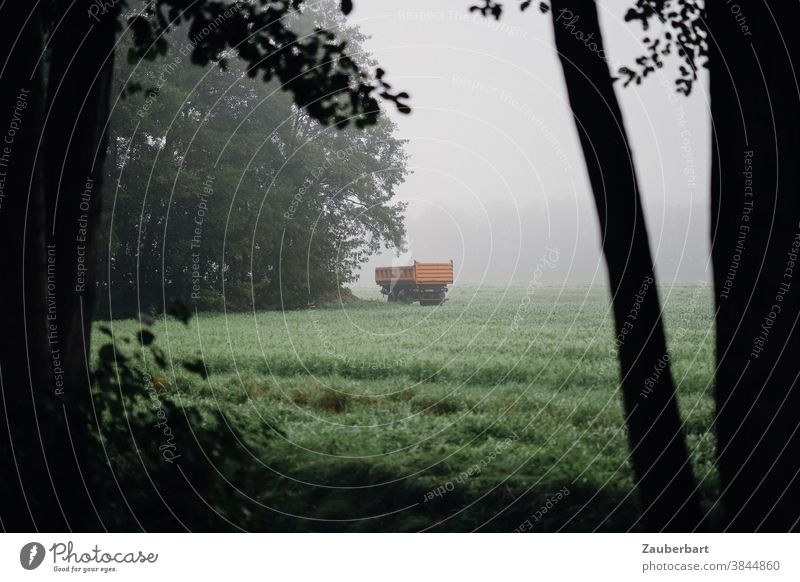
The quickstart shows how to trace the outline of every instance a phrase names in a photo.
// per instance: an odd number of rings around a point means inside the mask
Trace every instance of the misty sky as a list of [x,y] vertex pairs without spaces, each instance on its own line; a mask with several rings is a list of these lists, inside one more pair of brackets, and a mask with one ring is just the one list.
[[[389,252],[365,265],[360,284],[371,284],[375,265],[418,261],[455,259],[458,284],[527,284],[549,248],[557,250],[558,263],[544,270],[540,283],[605,281],[605,270],[600,257],[600,235],[577,136],[568,108],[562,73],[553,47],[551,18],[538,12],[537,1],[522,15],[514,2],[510,2],[500,23],[467,13],[470,0],[388,2],[357,0],[350,20],[372,37],[367,44],[395,87],[411,93],[412,115],[393,114],[399,125],[399,136],[409,140],[411,176],[398,190],[398,198],[409,202],[407,224],[410,253],[398,259]],[[652,245],[662,283],[694,283],[708,279],[708,185],[709,138],[706,83],[698,83],[691,97],[674,96],[674,70],[666,67],[662,77],[651,76],[642,86],[617,87],[634,147]],[[621,19],[632,0],[605,0],[599,3],[605,43],[611,62],[630,64],[642,51],[640,26]]]

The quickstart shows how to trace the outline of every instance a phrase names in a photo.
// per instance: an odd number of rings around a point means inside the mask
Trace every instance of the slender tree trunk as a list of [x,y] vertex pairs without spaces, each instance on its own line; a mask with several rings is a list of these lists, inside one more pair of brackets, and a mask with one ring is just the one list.
[[688,456],[671,375],[650,249],[630,146],[606,61],[595,0],[556,0],[551,3],[556,43],[600,221],[603,250],[608,267],[621,370],[623,399],[627,420],[632,463],[639,490],[645,525],[650,530],[693,530],[699,523],[699,509],[694,478]]
[[0,240],[0,269],[5,279],[0,291],[0,422],[0,524],[4,531],[60,530],[65,524],[54,487],[55,445],[62,431],[61,398],[56,392],[50,370],[57,365],[58,355],[49,350],[46,293],[48,257],[45,241],[43,166],[39,149],[45,94],[42,75],[43,23],[41,9],[19,2],[6,2],[0,10],[0,41],[3,64],[0,75]]
[[[800,357],[800,331],[798,325],[800,294],[800,108],[796,67],[800,54],[795,26],[800,14],[798,2],[767,2],[742,1],[739,19],[726,3],[707,3],[711,53],[710,82],[712,120],[712,252],[717,313],[717,434],[722,499],[727,515],[726,528],[738,531],[797,531],[800,518]],[[749,28],[743,30],[741,17]]]

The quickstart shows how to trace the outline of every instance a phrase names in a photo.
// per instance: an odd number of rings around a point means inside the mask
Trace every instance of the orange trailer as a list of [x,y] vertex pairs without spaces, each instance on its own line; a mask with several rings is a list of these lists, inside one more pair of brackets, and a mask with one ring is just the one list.
[[404,303],[419,301],[421,305],[439,305],[444,302],[448,284],[452,284],[454,280],[453,261],[448,262],[426,263],[415,261],[413,265],[394,267],[376,267],[375,272],[375,282],[382,287],[381,292],[387,296],[388,301],[398,301]]

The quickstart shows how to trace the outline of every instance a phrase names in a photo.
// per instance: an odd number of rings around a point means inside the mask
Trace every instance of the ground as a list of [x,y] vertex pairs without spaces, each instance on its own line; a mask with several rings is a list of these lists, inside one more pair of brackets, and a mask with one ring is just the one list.
[[[186,326],[173,319],[154,325],[155,337],[173,365],[165,371],[151,371],[161,398],[221,411],[245,447],[248,461],[232,475],[222,475],[238,504],[225,510],[228,520],[246,529],[382,531],[514,531],[622,531],[639,528],[619,392],[608,290],[599,287],[533,288],[453,288],[446,303],[438,308],[387,303],[374,288],[355,289],[362,300],[315,306],[309,310],[228,314],[201,313]],[[693,463],[704,498],[715,499],[712,378],[713,341],[710,291],[702,287],[675,287],[662,293],[672,362]],[[179,362],[202,357],[209,374],[206,381],[180,368]],[[115,337],[136,332],[135,322],[113,322]],[[208,499],[210,506],[228,506],[222,500]]]

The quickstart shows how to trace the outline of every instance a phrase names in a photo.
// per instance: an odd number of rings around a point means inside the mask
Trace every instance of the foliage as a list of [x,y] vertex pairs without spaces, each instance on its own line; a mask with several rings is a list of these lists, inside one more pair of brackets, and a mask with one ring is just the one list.
[[[294,102],[316,120],[341,126],[353,123],[359,127],[375,124],[380,110],[375,95],[395,103],[401,112],[408,113],[411,109],[402,101],[409,96],[404,93],[393,93],[380,68],[371,77],[351,56],[348,43],[332,31],[322,27],[315,27],[312,34],[300,35],[290,27],[293,17],[307,7],[303,0],[214,1],[190,2],[183,0],[157,0],[128,15],[127,23],[132,32],[133,44],[127,51],[130,63],[166,55],[169,45],[168,32],[185,22],[191,46],[191,63],[204,66],[217,61],[224,67],[229,56],[235,55],[247,64],[245,73],[252,78],[259,77],[266,82],[277,79],[283,89],[291,93]],[[342,2],[339,9],[346,15],[352,8],[352,2]],[[128,89],[138,89],[137,84]]]
[[[296,105],[278,84],[248,79],[245,68],[232,61],[225,70],[214,65],[203,68],[185,66],[185,54],[192,46],[176,43],[184,31],[178,30],[161,64],[141,62],[132,67],[119,57],[116,90],[121,95],[131,83],[148,87],[147,91],[116,102],[111,128],[104,223],[100,231],[101,313],[115,317],[161,309],[175,298],[202,310],[298,307],[337,291],[355,278],[360,265],[379,248],[402,246],[404,204],[392,201],[396,188],[407,176],[405,142],[394,137],[395,125],[383,115],[375,124],[358,130],[324,127]],[[359,61],[369,63],[369,56],[358,51],[363,37],[356,28],[343,26],[341,13],[314,13],[315,18],[340,22],[340,34],[346,36]],[[314,26],[311,17],[297,25]]]
[[[97,325],[97,330],[109,339],[97,349],[96,365],[92,377],[92,410],[84,416],[95,419],[91,441],[83,443],[84,470],[95,498],[104,501],[95,505],[102,525],[111,531],[156,530],[227,531],[249,526],[243,499],[231,498],[216,507],[209,507],[205,500],[227,494],[228,480],[220,478],[220,471],[246,481],[249,457],[241,434],[231,425],[224,406],[213,408],[198,400],[185,402],[167,388],[170,366],[182,365],[189,377],[205,378],[202,361],[169,361],[164,351],[156,345],[152,318],[141,314],[136,323],[139,331],[131,335],[113,331],[113,323]],[[175,320],[189,326],[190,314],[181,306],[172,306]],[[229,518],[235,516],[239,522],[235,527]]]
[[632,82],[639,83],[650,74],[663,67],[663,57],[675,54],[684,62],[679,67],[679,76],[676,81],[677,91],[688,96],[698,78],[698,67],[707,65],[708,49],[708,31],[705,24],[706,18],[702,3],[695,0],[637,0],[636,4],[626,12],[625,21],[639,21],[644,31],[650,30],[654,20],[659,22],[652,28],[658,28],[658,33],[642,38],[648,53],[636,59],[637,68],[624,67],[618,72],[624,77],[626,86]]
[[[636,0],[635,5],[628,9],[625,15],[625,21],[639,21],[644,32],[656,28],[658,33],[645,36],[642,40],[647,53],[635,59],[636,66],[622,66],[617,73],[624,79],[624,86],[634,83],[639,84],[650,74],[663,67],[664,57],[676,55],[683,61],[679,68],[679,75],[675,82],[678,92],[688,96],[698,78],[698,67],[707,65],[708,49],[708,33],[705,14],[702,2],[695,0]],[[503,10],[503,3],[492,0],[482,0],[482,4],[470,6],[470,11],[478,12],[485,17],[500,18]],[[532,0],[520,0],[520,10],[525,11],[533,4]],[[549,3],[538,2],[539,11],[546,14],[549,10]]]

